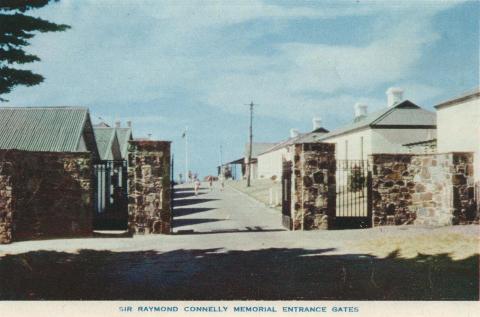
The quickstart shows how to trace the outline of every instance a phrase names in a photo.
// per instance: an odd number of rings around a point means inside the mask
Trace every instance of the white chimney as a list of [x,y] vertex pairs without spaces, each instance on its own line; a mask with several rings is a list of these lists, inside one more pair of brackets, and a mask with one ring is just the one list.
[[127,121],[126,123],[128,128],[131,128],[132,122],[131,121]]
[[115,121],[115,127],[120,128],[121,126],[121,122],[119,121]]
[[366,104],[361,103],[357,103],[354,105],[355,117],[355,118],[359,118],[367,115],[368,105]]
[[297,129],[292,128],[291,130],[290,128],[290,137],[293,138],[298,137],[299,135],[299,130]]
[[402,101],[403,101],[403,89],[395,87],[391,87],[386,91],[387,99],[387,103],[388,107],[391,107],[397,104]]
[[312,119],[313,127],[313,131],[314,131],[322,127],[322,121],[320,117],[315,117]]

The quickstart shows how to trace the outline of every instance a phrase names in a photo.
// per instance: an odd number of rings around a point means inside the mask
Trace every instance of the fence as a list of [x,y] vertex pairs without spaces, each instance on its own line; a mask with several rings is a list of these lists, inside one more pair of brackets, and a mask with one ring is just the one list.
[[365,160],[337,160],[336,169],[336,200],[335,223],[335,228],[354,228],[371,227],[372,199],[372,191],[371,172],[369,163]]
[[124,160],[110,160],[103,161],[94,165],[94,179],[96,186],[95,200],[94,201],[95,211],[94,228],[106,230],[111,229],[127,229],[128,207],[128,183],[127,162]]

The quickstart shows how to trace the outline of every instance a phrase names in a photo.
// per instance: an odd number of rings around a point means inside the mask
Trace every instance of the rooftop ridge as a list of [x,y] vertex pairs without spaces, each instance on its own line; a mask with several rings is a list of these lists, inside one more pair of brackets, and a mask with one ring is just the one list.
[[38,109],[45,110],[49,110],[68,109],[89,110],[89,108],[85,106],[2,106],[0,109],[15,109],[34,110]]

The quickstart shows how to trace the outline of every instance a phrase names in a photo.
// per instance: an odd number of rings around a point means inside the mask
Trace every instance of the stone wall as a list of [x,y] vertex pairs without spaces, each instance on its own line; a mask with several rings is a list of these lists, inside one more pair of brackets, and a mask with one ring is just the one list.
[[13,216],[14,211],[13,202],[13,162],[0,160],[0,244],[5,243],[10,243],[12,240]]
[[129,183],[129,204],[128,208],[129,218],[128,222],[130,232],[137,234],[160,233],[167,234],[171,233],[172,214],[171,209],[170,158],[170,142],[162,141],[130,141],[129,152],[128,185]]
[[443,154],[411,155],[407,154],[376,154],[371,156],[373,171],[372,183],[373,187],[373,226],[385,225],[414,224],[433,225],[445,225],[469,223],[478,220],[474,199],[473,172],[473,153],[447,153]]
[[57,237],[82,236],[92,234],[93,205],[92,164],[89,153],[63,153],[35,152],[11,150],[0,150],[0,243],[9,243],[13,241]]
[[292,191],[292,218],[294,230],[305,230],[328,229],[332,227],[335,213],[335,171],[336,167],[335,154],[335,145],[326,143],[306,143],[293,145],[293,149],[294,156],[293,160]]

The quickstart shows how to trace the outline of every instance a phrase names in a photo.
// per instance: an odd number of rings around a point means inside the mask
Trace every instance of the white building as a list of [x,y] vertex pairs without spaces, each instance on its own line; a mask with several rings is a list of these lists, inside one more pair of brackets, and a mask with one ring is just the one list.
[[[258,179],[260,176],[258,166],[258,158],[259,154],[265,151],[275,145],[275,143],[252,143],[252,152],[251,159],[252,157],[251,167],[252,171],[251,175],[251,179]],[[247,177],[248,173],[249,166],[248,161],[249,159],[250,147],[248,142],[245,146],[245,154],[244,158],[245,170],[244,177]]]
[[434,112],[428,111],[409,101],[403,99],[403,91],[398,88],[391,88],[386,91],[387,97],[387,106],[383,109],[369,114],[365,104],[355,104],[355,115],[352,123],[331,132],[320,138],[321,142],[336,143],[336,157],[337,161],[344,160],[367,160],[369,155],[383,153],[411,153],[412,149],[403,145],[435,139],[436,135],[436,117]]
[[474,173],[476,182],[480,182],[480,89],[471,92],[444,102],[436,106],[437,112],[437,145],[439,153],[450,152],[474,152]]
[[290,134],[290,138],[284,141],[279,143],[258,155],[258,169],[257,173],[259,178],[270,178],[273,176],[280,178],[282,174],[282,168],[283,162],[291,160],[290,145],[301,143],[316,142],[329,131],[322,127],[321,119],[318,116],[313,119],[313,132],[300,134],[297,129],[291,129]]

